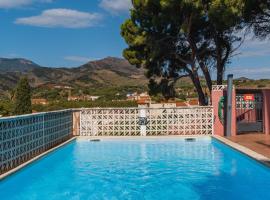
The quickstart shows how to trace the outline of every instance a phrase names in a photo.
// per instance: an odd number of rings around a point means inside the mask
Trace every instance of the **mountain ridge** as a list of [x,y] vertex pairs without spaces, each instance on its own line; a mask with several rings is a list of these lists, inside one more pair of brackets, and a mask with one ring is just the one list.
[[35,68],[41,67],[41,66],[37,64],[30,60],[22,58],[0,58],[0,72],[26,72]]
[[65,85],[73,87],[80,87],[84,88],[91,87],[120,86],[124,85],[131,86],[142,86],[147,84],[147,79],[145,78],[143,69],[139,69],[129,64],[127,60],[120,58],[112,57],[108,57],[103,59],[88,62],[77,67],[68,68],[66,67],[60,67],[54,68],[41,66],[29,60],[21,58],[16,58],[12,59],[6,58],[0,58],[0,91],[4,91],[9,90],[15,87],[17,82],[21,76],[27,76],[30,82],[31,86],[35,88],[41,86],[48,84],[59,85]]

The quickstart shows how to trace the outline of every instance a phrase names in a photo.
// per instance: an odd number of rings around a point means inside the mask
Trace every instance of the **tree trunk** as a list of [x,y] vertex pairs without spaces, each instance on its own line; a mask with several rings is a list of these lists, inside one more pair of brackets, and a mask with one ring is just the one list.
[[217,85],[222,85],[223,79],[223,73],[224,69],[223,71],[222,60],[222,44],[219,36],[217,34],[215,38],[216,50],[216,62],[217,78]]
[[223,83],[223,67],[219,65],[219,67],[217,64],[217,85],[222,85]]
[[212,81],[208,68],[202,63],[200,63],[200,66],[205,78],[208,89],[211,95],[212,89]]
[[195,87],[198,94],[199,100],[199,102],[201,106],[205,106],[206,105],[205,96],[205,95],[201,86],[198,74],[197,72],[193,72],[190,76],[193,83]]

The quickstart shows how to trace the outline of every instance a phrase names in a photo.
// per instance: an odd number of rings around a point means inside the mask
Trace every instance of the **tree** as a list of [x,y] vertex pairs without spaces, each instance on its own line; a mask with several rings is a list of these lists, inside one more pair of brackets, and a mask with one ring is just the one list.
[[26,77],[22,77],[24,78],[21,78],[16,88],[15,95],[15,99],[14,114],[19,115],[23,114],[27,114],[32,113],[31,96],[31,90],[30,86]]
[[243,22],[246,23],[249,28],[253,29],[255,36],[260,37],[258,38],[264,39],[270,36],[270,1],[268,0],[248,0],[242,1],[244,0],[237,0],[242,3],[242,6],[240,7],[241,13],[243,16]]
[[154,88],[155,92],[162,92],[163,96],[168,99],[176,95],[173,91],[176,81],[183,77],[190,77],[198,94],[199,100],[201,105],[205,104],[205,97],[200,78],[200,74],[204,76],[209,90],[211,93],[212,85],[212,78],[209,72],[213,69],[217,69],[217,80],[218,84],[222,83],[225,67],[233,53],[232,44],[240,39],[232,32],[238,21],[238,15],[232,10],[233,4],[226,3],[222,0],[203,1],[199,0],[195,1],[175,0],[132,0],[133,6],[130,18],[121,26],[121,33],[129,47],[123,51],[123,56],[133,65],[146,68],[146,75],[149,79],[150,90]]
[[244,26],[241,22],[242,18],[241,9],[243,5],[242,1],[234,0],[201,0],[204,8],[204,16],[208,19],[209,31],[209,36],[206,38],[212,42],[212,52],[210,52],[210,64],[213,63],[217,73],[216,76],[216,84],[221,85],[223,82],[223,78],[226,67],[234,53],[240,46],[245,36],[239,36],[239,30],[243,30]]
[[7,116],[12,114],[13,108],[14,107],[11,101],[7,100],[1,100],[0,103],[0,117],[1,115],[3,116]]

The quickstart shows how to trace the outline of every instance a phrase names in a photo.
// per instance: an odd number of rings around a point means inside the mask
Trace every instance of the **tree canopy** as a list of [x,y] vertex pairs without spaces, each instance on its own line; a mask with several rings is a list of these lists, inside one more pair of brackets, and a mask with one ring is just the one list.
[[270,32],[270,1],[268,0],[237,0],[243,3],[240,11],[243,16],[244,21],[253,31],[255,35],[261,39],[269,38]]
[[22,77],[24,78],[21,78],[17,86],[15,93],[15,98],[14,113],[15,115],[19,115],[32,113],[31,96],[31,90],[30,86],[26,77]]
[[235,43],[240,42],[241,38],[237,34],[236,29],[240,29],[240,24],[241,16],[237,8],[241,8],[241,2],[237,1],[211,0],[195,0],[191,1],[183,0],[132,0],[133,6],[130,13],[130,19],[127,19],[121,28],[121,33],[128,45],[122,55],[132,64],[146,69],[146,75],[149,79],[149,88],[152,93],[162,92],[163,96],[166,98],[174,97],[174,85],[179,78],[186,77],[190,77],[198,94],[201,106],[205,104],[205,96],[201,82],[201,75],[206,81],[208,89],[211,93],[212,83],[211,71],[216,70],[217,83],[222,84],[226,64],[229,62],[234,50]]

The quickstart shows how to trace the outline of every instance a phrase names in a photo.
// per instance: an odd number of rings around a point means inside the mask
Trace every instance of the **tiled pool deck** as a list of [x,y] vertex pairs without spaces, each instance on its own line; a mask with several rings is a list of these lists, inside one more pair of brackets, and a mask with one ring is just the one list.
[[266,157],[270,159],[270,135],[255,133],[249,133],[251,134],[246,134],[234,136],[232,137],[228,137],[228,139],[236,143],[246,147]]
[[256,160],[269,167],[270,167],[270,136],[269,136],[262,134],[244,134],[246,135],[241,135],[230,137],[213,136],[213,138],[215,138],[220,141],[250,157]]
[[270,158],[265,156],[257,151],[253,150],[247,146],[243,145],[244,144],[237,143],[228,138],[215,135],[212,136],[212,137],[227,145],[240,152],[247,155],[248,156],[252,158],[269,167],[270,167]]

